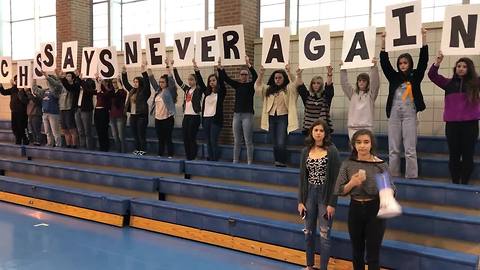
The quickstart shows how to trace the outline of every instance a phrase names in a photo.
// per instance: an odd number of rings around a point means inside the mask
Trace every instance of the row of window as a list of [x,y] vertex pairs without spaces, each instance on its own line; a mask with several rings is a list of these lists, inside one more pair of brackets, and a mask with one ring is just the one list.
[[[144,35],[154,33],[165,32],[167,46],[172,45],[174,33],[190,31],[200,31],[214,28],[214,14],[215,0],[93,0],[93,38],[95,47],[114,46],[123,50],[123,36],[140,33]],[[329,23],[331,31],[339,31],[350,28],[355,28],[373,25],[380,27],[384,25],[384,7],[395,3],[408,2],[412,0],[260,0],[260,34],[265,27],[275,27],[290,26],[292,34],[297,34],[299,28]],[[0,55],[11,55],[14,60],[31,59],[42,42],[56,41],[56,0],[0,0]],[[422,0],[422,22],[443,21],[445,7],[454,4],[468,3],[473,4],[480,3],[480,0]]]

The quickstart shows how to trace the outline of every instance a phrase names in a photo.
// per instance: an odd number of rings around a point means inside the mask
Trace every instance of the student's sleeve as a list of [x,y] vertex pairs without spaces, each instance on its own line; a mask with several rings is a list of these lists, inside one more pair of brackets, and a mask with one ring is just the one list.
[[349,83],[348,78],[347,70],[345,69],[341,69],[340,72],[340,80],[342,89],[345,94],[350,101],[351,98],[354,90],[351,84]]
[[381,51],[380,54],[380,64],[382,68],[384,74],[388,81],[389,80],[390,80],[394,77],[396,73],[391,64],[389,58],[388,52],[385,51]]
[[373,101],[375,101],[378,95],[380,86],[378,65],[377,67],[376,65],[372,67],[371,66],[370,75],[370,85],[371,97]]
[[174,75],[176,83],[181,87],[183,91],[187,91],[191,88],[185,84],[184,83],[181,79],[178,72],[177,68],[174,68],[173,71],[174,71]]
[[129,82],[128,80],[128,76],[126,72],[123,72],[122,75],[122,83],[125,88],[127,91],[131,91],[133,88]]

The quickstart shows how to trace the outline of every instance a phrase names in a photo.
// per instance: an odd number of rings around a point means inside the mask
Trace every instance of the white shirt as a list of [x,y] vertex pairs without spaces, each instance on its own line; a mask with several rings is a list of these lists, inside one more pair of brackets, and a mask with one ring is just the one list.
[[199,115],[194,111],[192,101],[193,97],[193,93],[195,89],[191,89],[187,91],[186,94],[185,100],[186,100],[185,106],[185,110],[184,115]]
[[204,117],[210,117],[215,116],[216,112],[217,103],[218,97],[217,93],[211,93],[211,94],[205,97],[205,104],[204,113]]
[[167,107],[166,107],[161,94],[158,94],[155,98],[155,119],[162,120],[163,120],[169,117]]

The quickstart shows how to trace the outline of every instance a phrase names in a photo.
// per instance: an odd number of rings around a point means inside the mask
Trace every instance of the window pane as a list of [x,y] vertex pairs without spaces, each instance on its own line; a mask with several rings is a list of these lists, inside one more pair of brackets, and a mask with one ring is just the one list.
[[346,17],[345,22],[345,28],[348,29],[353,29],[358,28],[365,27],[369,26],[369,16],[368,14],[366,15],[356,16]]
[[284,21],[273,21],[271,22],[264,22],[260,23],[260,35],[263,36],[263,29],[266,28],[279,27],[283,27],[285,26]]
[[283,4],[279,4],[275,5],[261,6],[261,22],[266,22],[270,21],[283,20],[285,19],[285,5]]
[[[166,12],[165,13],[165,25],[166,45],[168,46],[173,45],[173,39],[174,33],[193,31],[201,31],[205,30],[205,1],[195,0],[178,0],[174,1],[165,1],[164,7]],[[180,13],[183,16],[179,16]]]
[[337,18],[344,17],[345,15],[345,2],[344,0],[342,1],[335,1],[323,3],[321,3],[320,9],[321,19]]
[[[159,6],[155,7],[155,3],[159,1],[141,1],[124,4],[123,5],[122,9],[123,13],[122,24],[123,36],[128,35],[141,33],[143,39],[146,34],[156,33],[160,32],[160,25],[159,20],[157,15],[159,12]],[[144,42],[142,42],[142,47],[145,49]]]
[[364,15],[368,15],[369,13],[369,0],[347,0],[346,3],[346,16]]
[[312,4],[308,5],[300,5],[299,7],[300,21],[306,21],[319,20],[320,18],[320,4]]
[[261,6],[269,5],[278,4],[283,4],[286,2],[283,0],[261,0]]
[[[120,0],[116,1],[112,1],[111,3],[110,10],[110,45],[115,47],[119,49],[122,48],[122,38],[121,27],[122,27],[121,20],[122,22],[121,12],[122,4],[121,6]],[[103,41],[101,41],[100,44],[103,44]],[[108,37],[104,38],[108,39]],[[99,39],[102,40],[104,39]]]
[[12,23],[12,58],[16,60],[28,59],[32,59],[34,55],[35,51],[35,39],[34,35],[25,35],[25,33],[35,33],[34,24],[34,20],[28,20],[24,21]]
[[[102,40],[106,40],[108,41],[108,3],[99,3],[101,4],[97,4],[93,5],[93,40],[94,46],[97,46],[97,41]],[[108,42],[107,43],[108,46]]]
[[41,2],[41,3],[38,3],[39,1],[37,0],[37,2],[39,5],[40,15],[40,17],[47,16],[55,15],[56,13],[56,0],[41,0]]
[[[57,17],[53,16],[52,17],[42,18],[40,19],[39,24],[39,33],[37,33],[39,43],[48,42],[56,42],[56,18]],[[39,49],[39,45],[41,44],[37,44],[37,49]]]
[[292,35],[296,35],[297,33],[297,23],[298,19],[297,16],[297,8],[298,0],[290,0],[290,21],[289,23],[292,34]]
[[12,15],[12,20],[15,21],[26,19],[30,19],[34,18],[34,9],[35,11],[34,4],[34,0],[14,0],[16,1],[11,1],[12,7],[11,5]]

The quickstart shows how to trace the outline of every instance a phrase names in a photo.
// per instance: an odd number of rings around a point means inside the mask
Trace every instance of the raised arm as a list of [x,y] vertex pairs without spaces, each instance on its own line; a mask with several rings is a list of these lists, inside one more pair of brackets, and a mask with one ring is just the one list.
[[346,69],[341,69],[340,72],[340,80],[342,89],[345,94],[350,101],[354,91],[354,89],[348,80],[348,74]]
[[390,62],[388,53],[385,50],[385,33],[386,32],[382,33],[382,48],[380,54],[380,62],[382,69],[383,72],[388,80],[390,80],[396,73],[392,66]]
[[174,76],[175,80],[178,85],[182,88],[182,90],[187,91],[191,88],[185,84],[184,83],[181,79],[179,75],[178,71],[176,67],[173,68]]
[[122,68],[122,83],[124,87],[127,91],[131,91],[133,88],[129,82],[128,79],[127,70],[126,72],[126,68],[124,65]]
[[436,85],[444,90],[450,80],[446,78],[438,73],[438,70],[442,61],[444,57],[441,51],[439,51],[437,56],[436,61],[430,68],[428,74],[429,79]]
[[149,82],[155,91],[159,91],[160,89],[160,87],[153,74],[151,69],[147,69],[148,79],[149,77]]
[[378,62],[376,58],[375,58],[371,61],[375,64],[371,67],[370,74],[370,86],[369,86],[371,93],[371,97],[374,102],[378,96],[380,85],[379,76],[379,72],[377,62]]
[[200,88],[201,92],[205,94],[205,95],[209,95],[210,93],[210,92],[205,84],[205,83],[198,67],[195,60],[192,60],[193,65],[196,79],[197,83],[197,84]]
[[222,77],[222,80],[231,86],[233,87],[231,88],[237,89],[240,85],[240,83],[239,82],[234,80],[229,77],[224,68],[221,64],[221,59],[219,59],[218,64],[218,69],[219,77]]
[[428,65],[428,45],[425,43],[426,39],[426,32],[427,32],[425,28],[422,28],[422,36],[424,41],[423,46],[420,50],[419,58],[417,66],[417,70],[416,70],[420,79],[423,79],[426,70]]
[[262,65],[260,69],[260,73],[255,82],[255,87],[261,87],[263,84],[263,78],[265,73],[265,69]]

